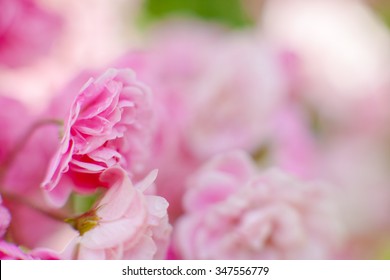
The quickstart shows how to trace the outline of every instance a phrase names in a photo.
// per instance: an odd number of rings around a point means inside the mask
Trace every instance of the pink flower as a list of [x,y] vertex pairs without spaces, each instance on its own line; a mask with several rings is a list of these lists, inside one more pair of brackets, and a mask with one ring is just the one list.
[[101,180],[109,185],[109,189],[97,205],[89,212],[70,220],[74,227],[79,231],[80,236],[73,240],[64,254],[65,258],[88,259],[161,259],[165,257],[171,230],[168,220],[167,212],[168,202],[162,197],[143,194],[144,190],[152,185],[158,171],[151,172],[142,182],[134,186],[126,172],[118,167],[112,167],[101,174]]
[[0,0],[0,64],[4,64],[11,67],[17,67],[25,65],[31,62],[36,56],[48,53],[61,28],[61,20],[58,16],[47,11],[38,6],[34,0]]
[[214,158],[195,174],[189,182],[188,191],[184,198],[185,214],[179,219],[174,232],[174,243],[178,255],[185,259],[310,259],[331,258],[340,244],[343,237],[336,212],[326,188],[323,184],[301,182],[290,175],[278,170],[269,170],[261,173],[256,171],[252,162],[243,152],[232,152]]
[[[128,69],[110,69],[96,79],[90,79],[81,90],[72,105],[69,116],[64,128],[64,134],[61,145],[52,161],[43,185],[46,190],[52,191],[60,181],[62,174],[67,173],[77,185],[77,191],[85,193],[92,192],[99,186],[99,175],[108,168],[118,164],[133,174],[143,170],[143,164],[148,156],[148,145],[152,121],[151,95],[147,87],[138,81],[132,71]],[[61,203],[65,203],[65,197],[54,198]]]

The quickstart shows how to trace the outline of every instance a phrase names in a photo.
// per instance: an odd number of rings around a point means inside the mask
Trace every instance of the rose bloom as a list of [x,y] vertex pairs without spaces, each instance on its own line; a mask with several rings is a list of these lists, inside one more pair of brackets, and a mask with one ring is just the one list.
[[[84,86],[74,101],[64,128],[63,135],[60,146],[50,165],[47,175],[43,183],[44,188],[49,191],[53,190],[59,182],[63,173],[67,173],[77,185],[77,191],[84,193],[93,192],[99,185],[99,175],[108,168],[118,164],[133,174],[143,170],[143,164],[148,156],[148,138],[152,123],[151,93],[148,88],[137,80],[133,72],[128,69],[110,69],[96,79],[90,79]],[[64,195],[59,197],[53,197],[56,203],[62,204],[67,200]]]
[[237,151],[217,156],[200,169],[190,180],[188,184],[188,191],[184,198],[184,205],[186,212],[178,221],[175,227],[174,238],[175,253],[183,259],[324,259],[333,257],[342,241],[342,230],[333,204],[328,195],[326,186],[319,183],[308,183],[299,181],[287,173],[274,169],[259,173],[250,159],[243,152]]
[[33,0],[0,0],[0,63],[10,67],[18,67],[26,65],[40,55],[44,55],[48,53],[58,34],[61,29],[61,18],[58,16],[43,9]]
[[161,259],[165,257],[171,231],[171,227],[168,221],[167,211],[168,203],[163,197],[143,194],[145,190],[153,184],[158,171],[151,172],[143,181],[133,185],[127,173],[119,167],[112,167],[101,174],[101,181],[111,186],[103,197],[92,210],[69,221],[81,235],[73,240],[63,254],[63,258],[82,259]]

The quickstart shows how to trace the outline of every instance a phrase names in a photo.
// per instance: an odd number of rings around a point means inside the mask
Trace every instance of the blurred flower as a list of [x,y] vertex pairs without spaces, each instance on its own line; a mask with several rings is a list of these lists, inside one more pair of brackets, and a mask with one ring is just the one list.
[[192,178],[188,184],[188,191],[184,197],[184,201],[186,213],[179,220],[174,231],[174,240],[178,255],[185,259],[326,259],[334,257],[342,243],[343,235],[342,226],[337,215],[337,207],[332,203],[331,188],[321,183],[299,181],[287,173],[274,169],[259,173],[244,152],[230,152],[216,157],[203,166]]
[[256,150],[263,140],[271,124],[269,120],[275,112],[284,96],[286,90],[283,76],[279,67],[278,58],[265,42],[256,39],[250,31],[230,34],[221,27],[193,21],[171,20],[155,29],[151,35],[153,39],[149,48],[143,51],[130,53],[115,62],[114,67],[129,67],[135,70],[141,80],[150,85],[155,96],[155,111],[158,116],[153,146],[153,157],[150,162],[150,168],[159,168],[159,174],[156,183],[158,193],[167,198],[170,204],[170,216],[173,220],[181,214],[181,201],[186,178],[200,163],[216,153],[231,149],[240,148],[252,152]]
[[65,258],[88,259],[161,259],[165,257],[171,230],[166,211],[169,204],[162,197],[149,195],[142,193],[154,182],[157,171],[151,173],[141,182],[134,187],[127,173],[122,169],[115,166],[103,172],[101,180],[111,186],[97,205],[90,211],[70,221],[79,232],[80,236],[73,240],[64,254]]
[[4,64],[11,67],[19,67],[28,64],[36,58],[36,56],[47,54],[52,46],[60,31],[62,22],[60,16],[45,10],[41,7],[33,0],[0,0],[0,64]]
[[[92,192],[99,186],[98,179],[101,172],[110,167],[119,164],[133,173],[141,171],[148,154],[148,138],[152,123],[152,117],[151,96],[148,88],[136,80],[134,73],[130,70],[122,70],[110,69],[96,79],[90,79],[83,87],[72,105],[64,130],[64,135],[61,141],[61,146],[54,157],[43,185],[46,190],[50,191],[54,189],[59,182],[62,174],[68,172],[72,179],[76,182],[78,190],[85,193]],[[65,198],[55,198],[55,200],[64,203]]]

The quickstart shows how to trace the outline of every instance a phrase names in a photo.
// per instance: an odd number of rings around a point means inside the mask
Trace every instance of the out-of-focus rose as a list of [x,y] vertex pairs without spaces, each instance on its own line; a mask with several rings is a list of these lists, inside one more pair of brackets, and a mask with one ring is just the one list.
[[235,148],[239,148],[254,151],[261,143],[271,122],[269,120],[283,97],[284,83],[275,53],[263,42],[255,38],[255,33],[229,33],[217,26],[197,22],[171,21],[166,23],[152,33],[153,40],[150,48],[141,52],[133,52],[117,61],[114,65],[118,67],[132,67],[139,75],[140,79],[150,85],[155,95],[157,122],[153,144],[153,157],[150,162],[151,168],[159,168],[159,176],[156,181],[157,191],[170,202],[170,216],[173,220],[182,213],[181,202],[186,178],[202,161],[219,152]]
[[38,6],[34,0],[0,0],[0,64],[4,64],[11,67],[16,67],[23,66],[30,63],[37,56],[47,54],[61,29],[61,17],[45,10]]
[[263,43],[256,40],[254,34],[236,34],[226,38],[221,44],[212,50],[214,54],[213,59],[208,62],[207,67],[194,85],[188,92],[186,97],[192,112],[190,122],[185,131],[186,139],[192,151],[200,158],[206,158],[217,153],[227,151],[231,149],[244,149],[248,151],[254,151],[263,141],[273,115],[285,93],[284,83],[275,54]]
[[0,259],[3,260],[58,260],[60,259],[58,255],[54,252],[50,250],[42,248],[38,248],[33,250],[29,252],[25,252],[23,251],[17,246],[15,244],[9,243],[5,241],[0,240]]
[[161,259],[165,257],[171,231],[171,227],[168,222],[167,210],[168,204],[164,198],[157,196],[143,194],[144,190],[152,185],[158,171],[152,172],[141,182],[134,186],[125,170],[118,167],[112,167],[101,174],[101,180],[111,186],[98,204],[90,211],[70,221],[79,232],[80,236],[73,240],[64,254],[64,258],[89,259]]
[[[133,72],[128,69],[110,69],[96,79],[90,79],[81,90],[72,105],[69,116],[64,128],[64,135],[61,141],[61,145],[52,161],[43,184],[44,188],[49,191],[53,190],[59,182],[63,173],[67,173],[76,183],[78,191],[86,193],[93,191],[99,186],[99,175],[109,167],[119,164],[131,173],[136,173],[142,170],[148,155],[149,149],[148,145],[151,128],[153,124],[152,101],[149,89],[137,80]],[[64,203],[64,197],[55,199]]]
[[185,214],[179,219],[174,232],[174,242],[177,254],[184,259],[324,259],[334,257],[342,240],[342,228],[332,201],[329,187],[320,183],[313,183],[301,182],[288,174],[275,169],[260,173],[256,172],[252,162],[244,153],[238,151],[218,156],[210,161],[191,178],[188,185],[188,191],[184,198]]

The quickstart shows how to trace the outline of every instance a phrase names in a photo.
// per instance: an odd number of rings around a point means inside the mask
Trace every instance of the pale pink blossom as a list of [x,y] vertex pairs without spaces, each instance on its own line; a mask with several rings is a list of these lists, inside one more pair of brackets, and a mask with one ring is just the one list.
[[11,67],[18,67],[28,64],[38,56],[47,54],[61,30],[61,18],[57,15],[46,10],[41,7],[33,0],[0,0],[0,64],[4,64]]
[[188,184],[188,191],[183,199],[186,212],[178,221],[175,227],[174,242],[177,254],[184,259],[324,259],[334,257],[341,244],[343,236],[342,227],[338,218],[336,209],[332,203],[329,186],[314,182],[302,182],[287,173],[277,169],[272,169],[262,172],[257,171],[253,163],[245,153],[238,151],[217,156],[200,169],[190,180]]
[[66,173],[71,177],[77,186],[77,190],[84,193],[93,192],[99,185],[99,175],[109,167],[119,164],[133,174],[143,170],[143,165],[148,157],[148,147],[150,131],[153,124],[152,105],[151,93],[147,87],[136,79],[134,73],[129,69],[110,69],[96,79],[90,79],[81,90],[74,101],[70,110],[69,116],[65,124],[61,145],[51,163],[43,185],[46,190],[52,191],[60,181],[62,175]]
[[167,250],[171,229],[168,220],[167,211],[168,203],[164,198],[152,195],[147,195],[143,192],[153,184],[158,171],[151,172],[143,181],[134,186],[127,173],[119,167],[113,167],[102,173],[101,180],[111,186],[94,208],[88,212],[74,219],[73,225],[80,232],[80,236],[72,241],[64,253],[64,258],[89,259],[164,259]]

